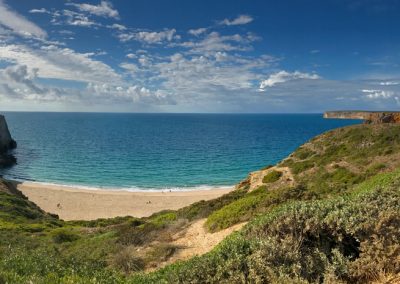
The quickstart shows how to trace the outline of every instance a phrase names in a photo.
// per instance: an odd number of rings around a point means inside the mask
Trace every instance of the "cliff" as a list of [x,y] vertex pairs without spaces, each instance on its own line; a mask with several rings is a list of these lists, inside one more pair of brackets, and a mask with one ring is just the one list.
[[400,123],[400,112],[394,111],[338,111],[329,111],[324,113],[324,118],[343,119],[355,119],[364,120],[364,122],[368,124],[370,123],[374,124],[389,123]]
[[10,166],[16,163],[16,160],[14,156],[8,153],[12,149],[16,148],[17,144],[16,144],[15,140],[13,140],[9,131],[7,123],[4,116],[0,114],[0,167],[3,167]]
[[9,150],[16,148],[16,142],[13,140],[9,131],[7,123],[4,116],[2,115],[0,115],[0,153],[4,153],[8,151]]

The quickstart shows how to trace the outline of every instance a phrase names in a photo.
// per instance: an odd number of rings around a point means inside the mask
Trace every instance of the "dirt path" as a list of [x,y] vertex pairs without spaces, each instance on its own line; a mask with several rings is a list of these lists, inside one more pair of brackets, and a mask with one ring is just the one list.
[[241,229],[246,223],[241,223],[220,231],[213,233],[207,232],[204,226],[206,219],[201,219],[193,223],[184,231],[177,234],[173,236],[174,240],[170,243],[181,248],[169,259],[165,262],[160,265],[162,267],[169,264],[173,263],[179,260],[186,260],[197,255],[198,256],[206,253],[210,251],[219,243],[226,237],[233,232]]

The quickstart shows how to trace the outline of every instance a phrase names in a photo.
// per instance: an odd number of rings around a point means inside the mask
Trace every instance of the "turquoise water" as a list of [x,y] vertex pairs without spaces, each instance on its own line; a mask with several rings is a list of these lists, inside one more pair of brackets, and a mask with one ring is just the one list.
[[246,177],[248,173],[279,161],[312,137],[327,130],[358,122],[349,120],[324,120],[320,114],[305,115],[300,114],[110,114],[88,113],[5,113],[12,134],[19,144],[15,154],[19,164],[0,173],[10,178],[58,184],[110,188],[141,189],[175,189],[233,185]]

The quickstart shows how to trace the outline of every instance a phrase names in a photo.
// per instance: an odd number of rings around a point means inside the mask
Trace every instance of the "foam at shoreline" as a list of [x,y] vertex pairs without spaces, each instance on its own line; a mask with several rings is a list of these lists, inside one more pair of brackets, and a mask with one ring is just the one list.
[[127,192],[136,192],[140,193],[153,192],[187,192],[198,191],[221,190],[226,190],[231,189],[235,187],[235,185],[224,186],[218,185],[202,185],[191,187],[166,187],[162,188],[146,187],[109,187],[95,186],[91,186],[76,184],[62,184],[50,182],[43,182],[30,180],[18,179],[4,176],[5,179],[15,182],[20,183],[31,184],[39,186],[53,186],[61,189],[70,190],[87,190],[94,191]]

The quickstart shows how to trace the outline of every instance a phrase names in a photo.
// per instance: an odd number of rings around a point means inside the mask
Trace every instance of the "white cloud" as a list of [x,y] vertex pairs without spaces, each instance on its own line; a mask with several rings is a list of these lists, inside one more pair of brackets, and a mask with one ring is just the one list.
[[52,45],[45,45],[40,48],[32,49],[26,46],[13,44],[14,45],[0,45],[0,59],[21,65],[26,65],[30,69],[38,69],[38,77],[47,78],[53,78],[67,80],[71,80],[87,82],[104,82],[110,80],[120,81],[120,76],[109,66],[100,61],[92,59],[89,54],[78,53],[68,48],[62,48]]
[[[68,10],[63,10],[63,14],[66,18],[65,24],[73,26],[89,27],[94,26],[100,26],[100,24],[95,22],[91,20],[85,15],[84,14]],[[62,24],[56,20],[55,21],[55,23],[60,24]],[[55,19],[60,16],[55,16],[54,20]]]
[[31,13],[50,13],[49,11],[44,8],[39,8],[41,9],[32,9],[28,12]]
[[36,38],[43,39],[47,37],[47,33],[42,29],[38,26],[21,15],[10,9],[4,2],[4,0],[0,0],[0,26],[3,26],[11,30],[15,33],[21,35],[25,37],[32,37]]
[[239,34],[229,35],[221,35],[217,32],[212,32],[201,40],[189,41],[181,43],[180,46],[187,48],[189,48],[191,53],[195,53],[204,54],[212,53],[220,51],[220,52],[225,51],[225,52],[232,51],[246,51],[251,49],[250,43],[257,39],[251,34],[243,36]]
[[362,92],[363,93],[367,95],[365,96],[371,99],[385,99],[392,98],[395,94],[395,92],[391,91],[384,90],[368,89],[363,89]]
[[244,25],[249,23],[253,21],[253,19],[251,16],[247,15],[239,15],[238,17],[232,20],[226,19],[225,19],[219,23],[222,25],[226,25],[228,26],[237,25]]
[[390,86],[399,85],[400,83],[398,82],[390,81],[386,81],[384,82],[380,82],[379,84],[383,86]]
[[35,83],[35,81],[40,70],[36,69],[30,69],[25,65],[12,65],[0,71],[0,99],[7,98],[10,102],[27,101],[36,103],[41,102],[50,102],[54,103],[59,102],[71,104],[71,103],[89,105],[106,105],[125,104],[139,105],[146,107],[157,105],[172,105],[176,102],[165,92],[160,90],[152,91],[144,87],[124,84],[120,85],[114,83],[103,83],[89,82],[86,88],[81,90],[70,88],[44,87]]
[[3,70],[0,70],[0,96],[9,98],[13,100],[25,100],[38,102],[39,101],[58,101],[62,100],[63,90],[58,88],[49,88],[40,86],[35,83],[37,77],[38,69],[30,69],[25,65],[15,65],[13,66],[9,66]]
[[114,29],[121,31],[127,30],[127,28],[123,25],[114,23],[114,24],[106,26],[109,28]]
[[133,74],[139,71],[140,70],[137,65],[132,63],[128,63],[124,62],[125,63],[121,63],[119,66],[124,69],[128,71],[132,74]]
[[205,33],[207,30],[207,28],[199,28],[197,29],[191,29],[187,32],[190,34],[196,36],[198,36]]
[[155,91],[152,91],[144,87],[141,87],[137,85],[129,86],[122,86],[114,85],[106,83],[100,84],[95,84],[89,83],[87,87],[88,92],[94,95],[94,99],[99,99],[103,101],[111,100],[114,103],[122,103],[126,102],[142,104],[155,105],[171,104],[175,104],[174,100],[170,96],[164,92],[159,90]]
[[152,64],[150,57],[149,57],[145,55],[140,55],[139,60],[138,58],[138,62],[139,62],[141,66],[146,67],[150,67]]
[[117,10],[113,9],[113,6],[111,2],[107,1],[101,1],[100,5],[95,5],[83,3],[82,4],[72,3],[67,3],[66,5],[74,6],[75,7],[79,10],[83,12],[85,12],[98,16],[109,18],[119,19],[119,14]]
[[[261,79],[256,71],[257,68],[264,68],[270,63],[261,59],[250,59],[244,58],[238,55],[230,55],[221,53],[217,53],[208,56],[200,55],[186,55],[181,53],[177,53],[160,62],[153,62],[148,68],[155,74],[157,79],[161,81],[161,86],[163,90],[167,90],[171,92],[178,103],[185,104],[214,104],[217,102],[228,104],[242,100],[257,89],[253,82]],[[220,60],[220,57],[224,57],[228,60]]]
[[260,92],[264,90],[268,87],[272,87],[278,84],[279,84],[294,80],[305,79],[311,80],[320,79],[320,78],[321,77],[316,74],[304,73],[297,71],[296,71],[292,73],[285,71],[280,71],[269,76],[268,79],[261,81],[259,88]]
[[120,34],[118,37],[123,42],[134,40],[149,44],[159,44],[165,41],[171,42],[171,41],[175,39],[179,39],[181,37],[178,35],[176,35],[176,30],[174,29],[165,29],[165,30],[158,32],[141,31],[129,33]]
[[133,59],[137,57],[137,55],[132,53],[130,53],[125,56],[128,58]]

